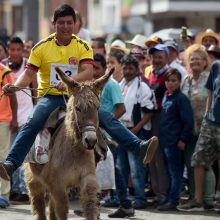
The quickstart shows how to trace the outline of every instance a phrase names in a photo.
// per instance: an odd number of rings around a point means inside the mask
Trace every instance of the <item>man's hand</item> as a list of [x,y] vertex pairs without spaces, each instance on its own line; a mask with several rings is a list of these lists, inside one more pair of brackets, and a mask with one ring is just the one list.
[[10,122],[10,127],[11,133],[15,133],[16,132],[18,128],[18,124],[17,119],[12,119],[11,124]]
[[2,89],[5,95],[10,95],[15,92],[19,90],[13,86],[15,85],[8,83],[2,87]]
[[184,142],[180,140],[179,142],[178,140],[177,147],[180,149],[178,150],[184,151],[185,150],[185,146],[186,146],[185,142]]
[[62,82],[59,82],[55,87],[58,91],[63,92],[61,91],[66,91],[67,89],[66,85]]

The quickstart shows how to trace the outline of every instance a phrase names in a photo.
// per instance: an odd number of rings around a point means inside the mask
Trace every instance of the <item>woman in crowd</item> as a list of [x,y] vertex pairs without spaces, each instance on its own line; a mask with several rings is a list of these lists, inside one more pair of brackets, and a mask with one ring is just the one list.
[[[205,47],[197,44],[190,46],[186,51],[186,60],[187,68],[189,72],[184,80],[182,88],[183,93],[188,96],[191,102],[192,107],[194,112],[194,131],[187,145],[185,152],[185,164],[187,169],[189,184],[189,199],[194,198],[195,189],[194,180],[194,173],[193,168],[191,165],[191,158],[195,148],[197,140],[198,140],[199,132],[202,122],[205,111],[206,106],[207,94],[205,87],[206,82],[209,75],[209,66],[208,55],[205,49]],[[215,183],[215,179],[214,174],[212,168],[206,171],[205,195],[204,200],[205,208],[209,209],[213,207],[213,200]]]

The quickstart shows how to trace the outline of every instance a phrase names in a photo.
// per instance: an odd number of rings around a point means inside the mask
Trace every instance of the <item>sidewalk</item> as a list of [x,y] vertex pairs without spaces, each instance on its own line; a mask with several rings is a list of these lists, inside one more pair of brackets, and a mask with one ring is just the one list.
[[[155,209],[145,209],[147,210],[137,211],[135,213],[135,217],[129,219],[140,220],[216,220],[220,218],[220,214],[214,211],[206,212],[186,212],[160,212]],[[0,209],[0,219],[3,220],[32,220],[33,218],[30,211],[30,205],[11,205],[9,208],[5,209]],[[78,202],[74,201],[76,202],[71,202],[70,206],[69,215],[69,220],[78,220],[85,219],[75,215],[72,210],[79,208]],[[107,215],[109,213],[115,210],[116,209],[108,208],[101,208],[101,220],[105,220],[109,219]],[[120,219],[116,219],[114,220],[118,220]]]

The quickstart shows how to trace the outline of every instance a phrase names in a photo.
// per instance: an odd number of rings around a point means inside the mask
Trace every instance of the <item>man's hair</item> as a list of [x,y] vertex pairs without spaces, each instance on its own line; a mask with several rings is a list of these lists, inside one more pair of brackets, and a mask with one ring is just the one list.
[[101,48],[105,48],[105,44],[106,42],[105,38],[101,37],[97,37],[90,39],[93,41],[97,41],[98,43],[98,47]]
[[124,56],[121,60],[121,64],[124,65],[130,65],[128,64],[133,65],[137,70],[139,68],[139,64],[136,58],[135,59],[132,55],[128,54],[130,55]]
[[120,63],[121,63],[122,58],[125,56],[123,52],[118,50],[114,50],[110,51],[110,53],[108,55],[108,57],[115,57],[119,64]]
[[19,44],[23,47],[24,47],[24,43],[23,43],[22,39],[17,36],[13,36],[8,40],[7,45],[8,48],[11,44],[16,43],[14,44]]
[[60,6],[55,10],[53,17],[53,23],[55,23],[59,17],[70,16],[72,16],[75,23],[76,21],[76,15],[74,10],[71,6],[67,4],[64,4]]
[[165,81],[169,81],[169,77],[172,76],[176,76],[181,83],[182,75],[181,77],[181,73],[176,69],[174,68],[170,68],[166,71],[165,76]]
[[94,62],[100,62],[103,68],[105,69],[107,65],[106,62],[105,57],[103,55],[99,54],[95,54],[94,57]]

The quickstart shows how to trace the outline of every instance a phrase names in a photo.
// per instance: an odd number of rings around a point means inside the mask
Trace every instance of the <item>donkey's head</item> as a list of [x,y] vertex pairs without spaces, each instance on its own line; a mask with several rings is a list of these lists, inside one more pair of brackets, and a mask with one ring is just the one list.
[[98,111],[100,103],[99,99],[99,95],[103,86],[107,81],[111,75],[115,71],[113,69],[102,77],[93,82],[87,82],[77,83],[74,79],[69,77],[62,72],[59,68],[55,68],[58,74],[62,80],[66,85],[70,96],[67,105],[67,112],[65,122],[67,129],[68,135],[75,136],[78,140],[81,139],[84,147],[88,149],[93,149],[97,142],[97,138],[96,133],[98,126],[99,122],[98,117]]

